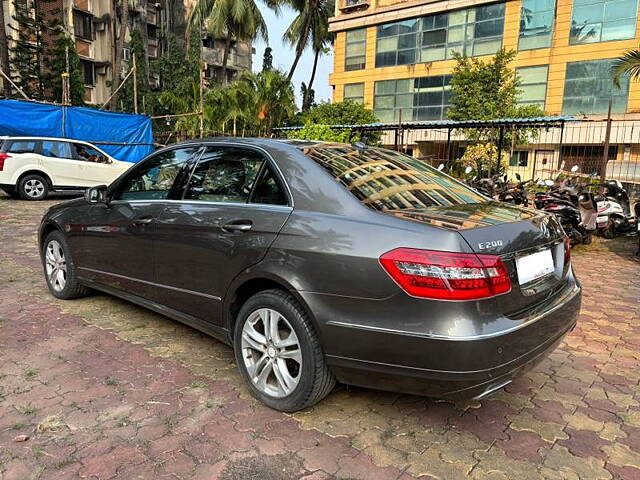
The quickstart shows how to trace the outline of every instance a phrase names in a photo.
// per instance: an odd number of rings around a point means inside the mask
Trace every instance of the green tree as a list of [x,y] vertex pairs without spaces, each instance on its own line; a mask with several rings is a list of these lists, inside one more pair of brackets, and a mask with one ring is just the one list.
[[75,47],[75,42],[69,36],[62,34],[55,42],[50,54],[50,63],[49,80],[48,84],[53,88],[54,101],[62,102],[63,98],[63,87],[62,76],[67,70],[67,51],[68,53],[69,81],[70,100],[72,105],[84,105],[84,82],[80,62],[80,58],[77,53]]
[[31,5],[25,0],[14,0],[14,13],[13,18],[18,26],[9,25],[12,31],[13,43],[10,49],[10,65],[12,79],[21,90],[29,97],[35,99],[45,99],[45,84],[43,62],[45,47],[43,39],[44,31],[47,27],[42,17],[38,1]]
[[272,70],[273,68],[273,57],[272,53],[273,51],[271,47],[266,47],[264,51],[263,58],[262,72],[263,71]]
[[[129,0],[120,0],[119,4],[120,18],[119,17],[120,23],[115,52],[112,86],[112,94],[116,92],[120,86],[123,79],[121,75],[122,64],[124,59],[124,52],[126,47],[125,43],[127,35],[127,30],[129,26],[129,13],[130,5]],[[117,104],[117,95],[114,95],[111,101],[111,108],[114,109]]]
[[312,140],[332,142],[343,143],[347,143],[351,140],[351,132],[348,130],[343,130],[333,129],[327,125],[322,125],[309,123],[299,130],[292,130],[287,132],[287,138],[292,139]]
[[[455,54],[456,65],[453,71],[451,83],[451,107],[448,111],[448,118],[456,121],[501,119],[506,118],[530,118],[544,116],[543,110],[534,105],[519,106],[518,100],[521,93],[519,89],[520,79],[514,70],[509,67],[517,52],[502,49],[491,59],[486,61]],[[500,130],[496,128],[465,129],[461,132],[471,143],[480,143],[493,142],[501,151],[505,145],[520,145],[528,143],[537,134],[537,130],[529,129],[520,129],[503,133],[502,145],[498,145],[500,138]],[[498,162],[496,157],[496,167]]]
[[[222,65],[224,86],[228,83],[227,65],[233,40],[252,41],[259,37],[268,42],[268,33],[266,24],[255,0],[197,0],[189,18],[189,28],[200,31],[204,28],[217,38],[225,38],[225,45]],[[274,0],[266,1],[268,6],[275,8],[277,4]]]
[[329,33],[328,19],[332,16],[335,10],[335,0],[282,0],[282,3],[289,5],[296,11],[297,15],[284,33],[283,39],[295,48],[295,57],[287,78],[291,80],[307,45],[312,47],[314,54],[314,64],[308,86],[308,90],[312,89],[316,73],[319,58],[329,43],[333,41],[333,34]]
[[[365,125],[379,122],[373,111],[368,109],[359,102],[349,101],[333,103],[323,102],[297,115],[296,122],[297,125]],[[341,131],[347,133],[346,138],[352,141],[360,141],[362,136],[357,131],[357,129]],[[377,144],[380,140],[380,134],[375,132],[369,132],[365,135],[369,144]]]
[[615,85],[620,88],[620,82],[623,76],[629,76],[632,80],[640,81],[640,49],[635,50],[629,50],[622,56],[617,59],[612,67],[612,71],[611,71]]
[[[9,44],[4,20],[5,16],[4,9],[4,2],[0,1],[0,25],[0,69],[8,76],[10,71],[9,58]],[[2,80],[3,84],[3,92],[6,97],[10,97],[12,90],[10,83],[3,78]]]
[[451,83],[452,98],[451,107],[448,111],[448,117],[453,120],[485,120],[515,117],[530,116],[531,110],[518,105],[518,98],[520,94],[518,77],[515,71],[509,67],[517,52],[501,49],[491,60],[486,61],[455,54],[456,65],[453,71]]
[[258,130],[257,134],[269,135],[272,129],[283,125],[295,114],[296,108],[294,91],[291,82],[280,72],[276,70],[271,70],[259,73],[245,72],[238,81],[239,95],[244,95],[248,100],[247,105],[248,113],[245,118],[256,123]]
[[[134,54],[136,58],[136,67],[135,80],[137,88],[138,107],[138,111],[147,110],[142,108],[142,99],[149,96],[150,91],[148,79],[148,68],[146,60],[143,33],[138,29],[131,31],[131,38],[129,44],[129,48],[133,59]],[[127,81],[122,89],[121,100],[121,107],[123,111],[131,112],[135,111],[134,104],[134,76],[132,75]]]

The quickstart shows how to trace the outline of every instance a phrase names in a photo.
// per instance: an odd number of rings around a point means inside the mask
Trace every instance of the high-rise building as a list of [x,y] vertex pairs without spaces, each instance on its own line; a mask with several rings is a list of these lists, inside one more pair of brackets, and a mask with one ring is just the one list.
[[[626,153],[640,159],[640,121],[640,100],[640,83],[623,79],[619,88],[614,85],[610,73],[612,62],[626,51],[639,48],[638,0],[438,0],[337,0],[335,17],[331,18],[331,30],[336,33],[334,68],[330,81],[334,89],[334,101],[349,99],[361,102],[373,109],[382,122],[415,121],[434,121],[446,119],[451,97],[449,85],[454,64],[453,51],[471,57],[488,58],[503,47],[518,52],[513,65],[522,79],[520,103],[538,105],[549,115],[571,115],[592,120],[606,117],[611,99],[613,118],[628,121],[623,125],[628,133],[635,123],[636,132],[619,144],[614,159]],[[602,146],[604,127],[595,136],[582,135],[582,141]]]

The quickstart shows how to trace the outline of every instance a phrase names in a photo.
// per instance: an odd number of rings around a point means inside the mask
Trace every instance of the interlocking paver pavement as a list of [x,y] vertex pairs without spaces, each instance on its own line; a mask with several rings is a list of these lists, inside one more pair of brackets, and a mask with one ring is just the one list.
[[553,354],[530,373],[483,403],[451,404],[418,397],[354,388],[339,388],[315,408],[287,416],[264,407],[249,396],[236,370],[230,348],[182,325],[112,297],[97,295],[71,302],[61,302],[48,295],[41,272],[36,245],[36,226],[45,208],[53,202],[29,203],[0,198],[0,479],[114,478],[277,479],[408,479],[417,477],[445,479],[640,479],[640,264],[633,256],[635,239],[623,238],[574,251],[574,263],[584,286],[584,308],[577,328]]

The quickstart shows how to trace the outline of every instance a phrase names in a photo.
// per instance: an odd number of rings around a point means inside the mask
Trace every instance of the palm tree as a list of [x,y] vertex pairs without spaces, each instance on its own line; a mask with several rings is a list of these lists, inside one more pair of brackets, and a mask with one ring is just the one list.
[[635,50],[629,50],[621,57],[616,60],[613,65],[611,71],[615,85],[620,89],[620,81],[623,76],[628,76],[634,80],[640,80],[640,49]]
[[292,8],[298,13],[283,35],[283,39],[295,48],[296,54],[287,78],[291,80],[306,47],[311,44],[314,50],[320,40],[323,31],[328,30],[328,18],[332,14],[333,10],[330,5],[335,5],[333,1],[323,0],[282,0],[282,3],[286,4]]
[[[229,55],[233,39],[240,40],[253,40],[258,36],[268,42],[267,26],[254,0],[197,0],[195,6],[190,15],[188,25],[189,30],[195,28],[201,30],[204,26],[207,31],[219,38],[226,38],[222,65],[223,75],[223,84],[227,85],[228,81],[227,74],[227,67]],[[278,1],[270,0],[265,3],[271,8],[277,9]]]
[[282,73],[276,70],[268,70],[259,73],[245,72],[238,82],[239,94],[250,100],[247,106],[247,120],[253,119],[260,127],[261,133],[268,135],[273,127],[281,125],[296,112],[295,97],[292,84]]
[[[0,69],[8,76],[10,75],[9,68],[9,52],[8,39],[4,22],[4,4],[3,0],[0,0]],[[7,99],[11,94],[11,87],[9,83],[6,79],[3,78],[4,94]]]
[[[313,90],[313,86],[317,70],[320,55],[326,52],[328,45],[333,43],[334,38],[334,34],[329,32],[329,18],[335,10],[335,0],[322,0],[317,3],[318,10],[311,27],[312,46],[314,53],[314,61],[311,76],[309,83],[306,87],[307,97],[312,94]],[[311,103],[308,97],[302,102],[306,104]]]

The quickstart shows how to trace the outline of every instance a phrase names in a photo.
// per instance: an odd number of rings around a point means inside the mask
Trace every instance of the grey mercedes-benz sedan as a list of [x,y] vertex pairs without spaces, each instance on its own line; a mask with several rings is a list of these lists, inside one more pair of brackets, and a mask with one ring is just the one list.
[[572,271],[568,243],[557,220],[541,212],[497,203],[422,162],[396,152],[366,146],[258,139],[211,139],[186,142],[157,151],[126,172],[111,185],[88,189],[84,197],[54,206],[43,216],[39,238],[45,275],[52,295],[67,300],[87,294],[93,289],[116,295],[192,326],[234,346],[239,369],[253,395],[277,410],[294,411],[318,402],[331,391],[336,382],[438,397],[483,397],[501,388],[545,357],[575,325],[581,302],[581,288]]

